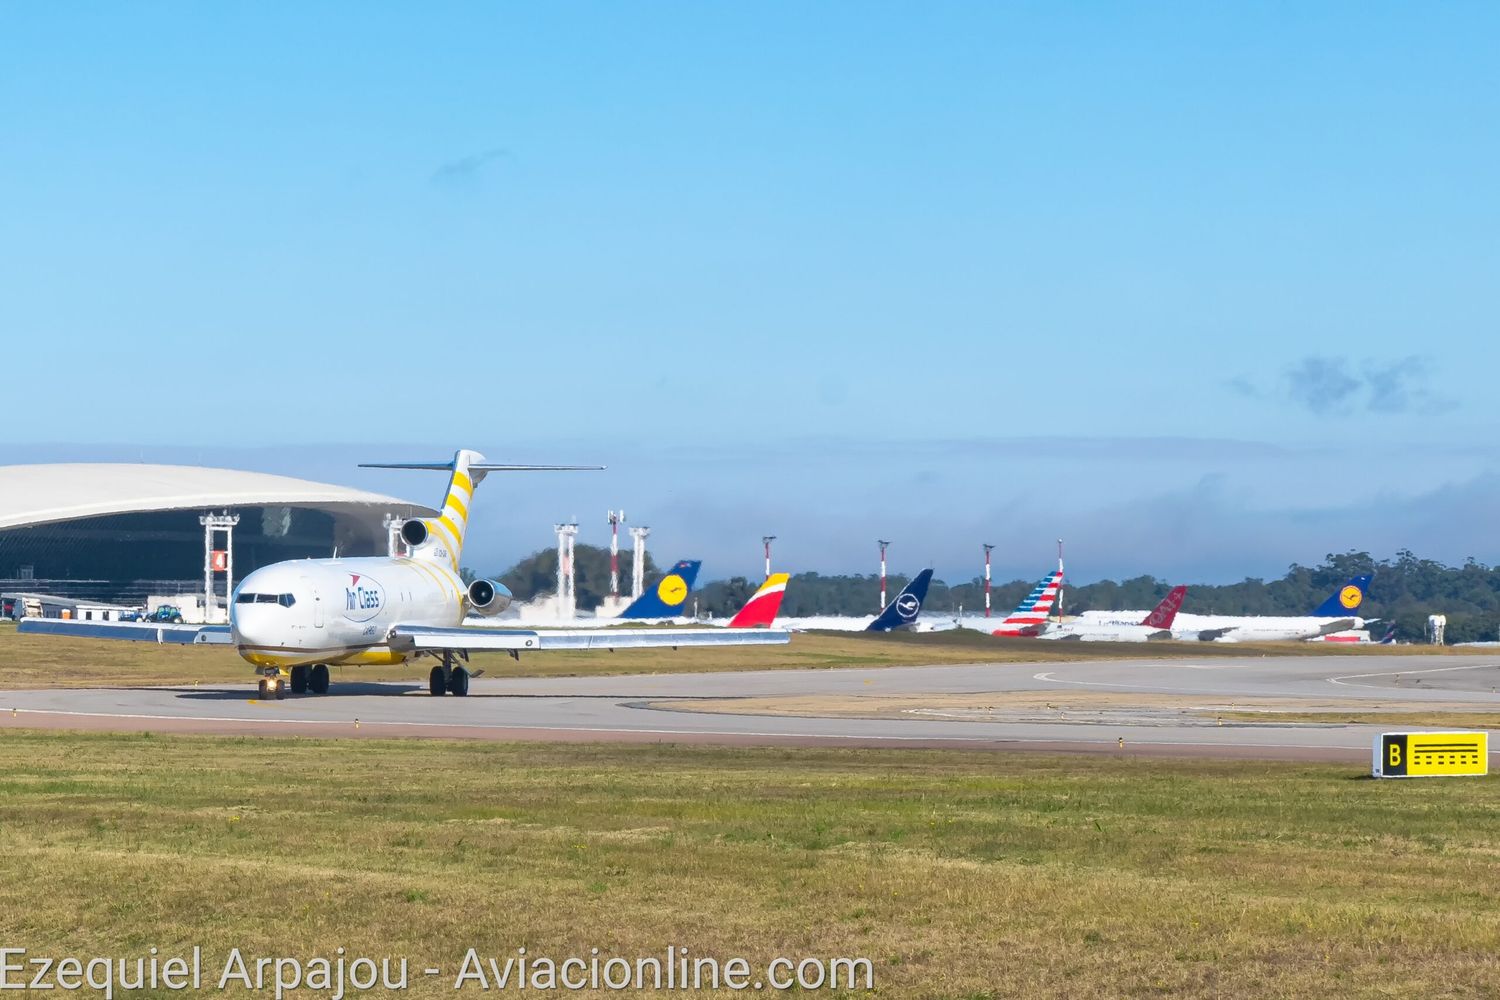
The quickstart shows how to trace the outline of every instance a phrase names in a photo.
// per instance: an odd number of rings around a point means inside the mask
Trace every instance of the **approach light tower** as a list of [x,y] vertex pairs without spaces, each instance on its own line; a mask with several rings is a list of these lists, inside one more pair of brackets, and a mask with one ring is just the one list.
[[644,581],[646,546],[646,539],[651,530],[649,526],[629,528],[633,541],[632,589],[631,600],[639,599],[644,589]]
[[619,598],[618,539],[618,526],[626,519],[625,512],[611,510],[606,513],[611,530],[610,557],[610,598]]
[[995,546],[988,543],[983,543],[984,561],[984,616],[988,619],[991,615],[991,553]]
[[880,555],[880,599],[878,611],[883,611],[887,602],[887,565],[886,556],[887,548],[890,542],[886,540],[878,540]]
[[[215,623],[218,619],[217,605],[214,584],[214,574],[222,571],[225,575],[226,612],[224,620],[228,621],[228,608],[232,593],[232,543],[233,529],[239,522],[240,516],[226,511],[221,514],[207,514],[200,516],[199,521],[204,528],[205,564],[204,621]],[[224,546],[222,550],[215,549],[214,544],[215,535],[221,531],[224,535]]]
[[558,569],[557,602],[559,620],[570,620],[576,616],[576,601],[574,555],[575,541],[578,530],[577,523],[554,524],[558,540]]
[[762,538],[764,547],[765,577],[767,580],[771,575],[771,543],[778,537],[773,535],[767,535]]

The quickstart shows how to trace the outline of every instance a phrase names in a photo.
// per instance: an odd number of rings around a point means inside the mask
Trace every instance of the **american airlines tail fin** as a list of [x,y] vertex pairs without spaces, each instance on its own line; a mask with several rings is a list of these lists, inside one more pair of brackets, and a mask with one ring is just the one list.
[[933,573],[933,569],[924,569],[892,600],[877,618],[867,626],[867,631],[888,631],[909,627],[915,623],[925,601]]
[[506,471],[560,471],[601,470],[603,466],[524,465],[488,463],[483,455],[475,451],[460,448],[451,461],[416,463],[361,463],[360,468],[425,470],[450,472],[448,487],[437,517],[410,520],[403,525],[401,534],[411,558],[440,561],[458,570],[474,490],[488,473]]
[[1035,637],[1042,632],[1055,605],[1063,577],[1063,571],[1059,569],[1049,574],[1040,581],[1008,617],[991,631],[994,636],[1022,636]]
[[1187,590],[1187,586],[1176,586],[1169,593],[1140,624],[1144,626],[1160,629],[1170,629],[1177,613],[1181,608]]
[[618,617],[622,619],[654,619],[676,617],[684,614],[685,607],[701,565],[701,560],[684,560],[677,563],[653,586],[647,588],[644,593],[625,609]]
[[1367,574],[1354,577],[1312,612],[1312,617],[1345,617],[1357,611],[1361,605],[1372,580],[1372,575]]
[[789,578],[789,574],[777,573],[770,576],[732,619],[727,626],[731,628],[764,628],[772,625],[779,610]]

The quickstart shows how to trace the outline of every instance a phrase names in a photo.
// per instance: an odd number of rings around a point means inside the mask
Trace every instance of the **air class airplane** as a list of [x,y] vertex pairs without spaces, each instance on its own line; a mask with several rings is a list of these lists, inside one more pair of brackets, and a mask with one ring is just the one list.
[[462,626],[466,615],[496,616],[510,604],[510,592],[497,581],[478,579],[465,586],[458,572],[474,488],[490,472],[559,470],[579,467],[488,464],[479,453],[460,449],[448,463],[373,463],[363,467],[449,471],[449,485],[438,517],[410,520],[400,530],[407,556],[285,561],[254,570],[238,585],[231,607],[230,629],[234,648],[257,669],[261,698],[280,699],[286,692],[326,694],[331,664],[395,664],[425,656],[438,660],[428,676],[431,695],[467,695],[469,688],[468,653],[475,650],[502,650],[515,656],[528,651],[786,643],[790,633],[771,629],[650,629],[540,631]]

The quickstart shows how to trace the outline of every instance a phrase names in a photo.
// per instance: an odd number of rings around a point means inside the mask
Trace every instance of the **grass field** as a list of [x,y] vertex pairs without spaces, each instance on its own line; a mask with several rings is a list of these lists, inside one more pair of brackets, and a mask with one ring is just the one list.
[[[1367,647],[1363,650],[1302,643],[1260,644],[1152,643],[1058,643],[1020,639],[1000,639],[969,630],[919,634],[797,633],[787,646],[706,649],[563,652],[526,655],[518,662],[503,654],[475,654],[472,665],[492,676],[540,677],[774,669],[974,663],[1057,662],[1091,659],[1306,655],[1382,656],[1431,651],[1429,647]],[[168,645],[18,634],[13,624],[0,625],[0,689],[67,686],[71,687],[253,682],[252,670],[228,647]],[[430,660],[396,667],[334,667],[333,681],[425,680]]]
[[[505,959],[523,944],[532,955],[656,955],[672,944],[701,955],[870,957],[878,995],[894,997],[1474,997],[1500,994],[1500,849],[1493,834],[1500,788],[1494,781],[1372,782],[1345,767],[1001,754],[270,740],[14,733],[0,734],[0,940],[41,954],[135,955],[154,945],[170,954],[201,944],[214,975],[231,946],[265,955],[392,954],[452,971],[468,946]],[[451,994],[451,980],[416,979],[412,996]]]

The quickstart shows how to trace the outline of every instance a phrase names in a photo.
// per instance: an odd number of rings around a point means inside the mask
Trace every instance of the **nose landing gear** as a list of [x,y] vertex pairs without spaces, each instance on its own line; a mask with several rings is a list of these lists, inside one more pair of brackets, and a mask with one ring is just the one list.
[[283,700],[287,690],[291,685],[291,678],[282,671],[276,668],[263,668],[258,687],[260,701]]

